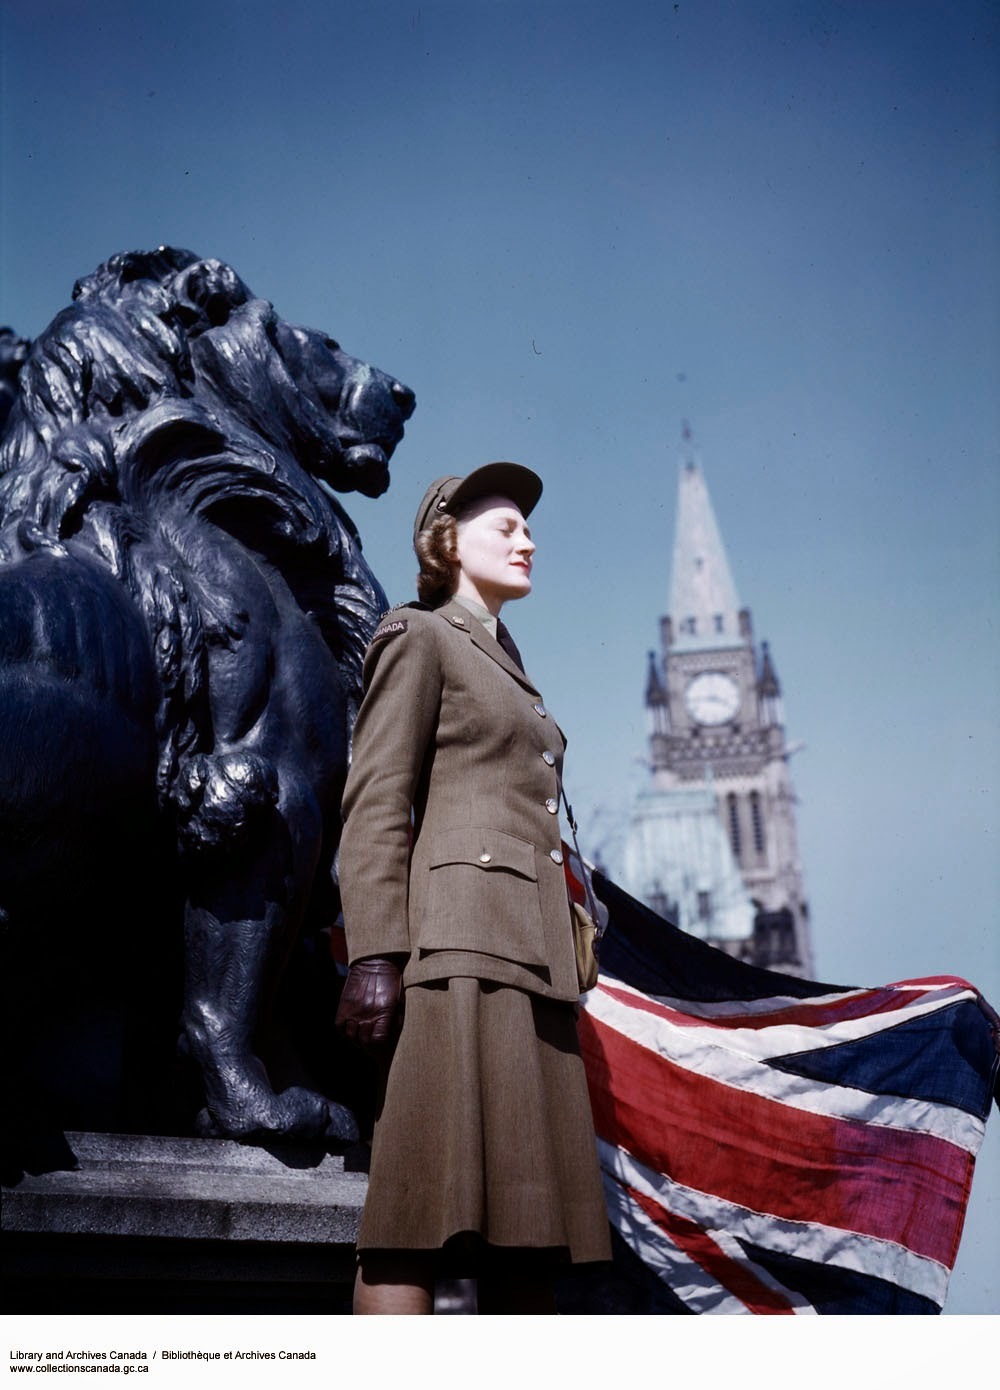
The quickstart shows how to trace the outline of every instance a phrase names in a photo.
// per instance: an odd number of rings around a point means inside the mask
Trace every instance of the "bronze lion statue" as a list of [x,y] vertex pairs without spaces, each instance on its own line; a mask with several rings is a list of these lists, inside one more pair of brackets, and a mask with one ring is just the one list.
[[[304,925],[330,923],[338,909],[335,874],[340,802],[365,648],[387,600],[363,558],[359,535],[332,491],[380,495],[389,484],[388,461],[414,408],[414,393],[390,376],[349,356],[326,334],[284,323],[225,263],[165,247],[115,256],[76,284],[72,303],[31,346],[7,334],[12,403],[0,443],[0,920],[17,981],[38,1014],[63,959],[62,1010],[82,991],[125,992],[133,1018],[159,1006],[165,976],[177,970],[181,1044],[201,1079],[200,1132],[248,1139],[275,1136],[352,1138],[352,1112],[308,1084],[274,1085],[258,1049],[271,991]],[[46,958],[33,977],[27,963],[42,941]]]

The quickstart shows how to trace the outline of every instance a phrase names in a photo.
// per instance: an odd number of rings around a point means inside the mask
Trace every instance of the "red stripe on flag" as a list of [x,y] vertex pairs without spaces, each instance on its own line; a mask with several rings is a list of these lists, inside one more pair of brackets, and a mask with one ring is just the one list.
[[668,1210],[648,1195],[624,1184],[624,1189],[630,1197],[660,1229],[664,1231],[675,1244],[728,1291],[745,1304],[750,1312],[756,1314],[792,1314],[790,1301],[778,1291],[762,1283],[749,1268],[730,1257],[698,1224]]
[[819,1028],[835,1023],[904,1009],[915,1002],[914,996],[892,989],[870,990],[842,1000],[793,1005],[767,1013],[739,1013],[737,1004],[732,1014],[704,1017],[688,1014],[645,996],[638,996],[616,987],[605,979],[599,985],[607,994],[630,1007],[659,1016],[680,1027],[718,1028],[725,1030],[736,1028],[759,1030],[782,1025],[802,1025]]
[[586,1065],[596,1131],[607,1142],[625,1149],[645,1165],[683,1185],[782,1219],[819,1223],[896,1242],[952,1268],[972,1176],[973,1158],[963,1150],[934,1137],[815,1114],[752,1094],[699,1073],[688,1071],[602,1024],[584,1011],[579,1018],[579,1035]]

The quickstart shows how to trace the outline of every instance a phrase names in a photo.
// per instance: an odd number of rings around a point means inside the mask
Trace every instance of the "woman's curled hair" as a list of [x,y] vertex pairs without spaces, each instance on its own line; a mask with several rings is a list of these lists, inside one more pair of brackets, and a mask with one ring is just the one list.
[[453,594],[456,582],[456,566],[458,562],[457,543],[457,527],[455,518],[451,514],[435,517],[428,528],[420,531],[414,544],[420,565],[417,581],[417,591],[420,601],[432,607],[441,605]]

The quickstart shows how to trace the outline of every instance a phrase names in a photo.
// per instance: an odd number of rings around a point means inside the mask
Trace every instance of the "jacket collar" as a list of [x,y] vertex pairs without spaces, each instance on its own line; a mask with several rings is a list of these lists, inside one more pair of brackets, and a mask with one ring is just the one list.
[[435,611],[452,627],[469,635],[474,644],[524,687],[540,698],[537,688],[473,614],[460,603],[451,599]]

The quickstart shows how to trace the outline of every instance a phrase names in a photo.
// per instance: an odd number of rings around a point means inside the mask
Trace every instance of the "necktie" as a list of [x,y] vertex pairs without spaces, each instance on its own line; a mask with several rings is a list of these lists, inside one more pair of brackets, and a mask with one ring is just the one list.
[[519,650],[505,625],[498,618],[497,625],[497,640],[499,645],[514,662],[523,673],[525,669]]

